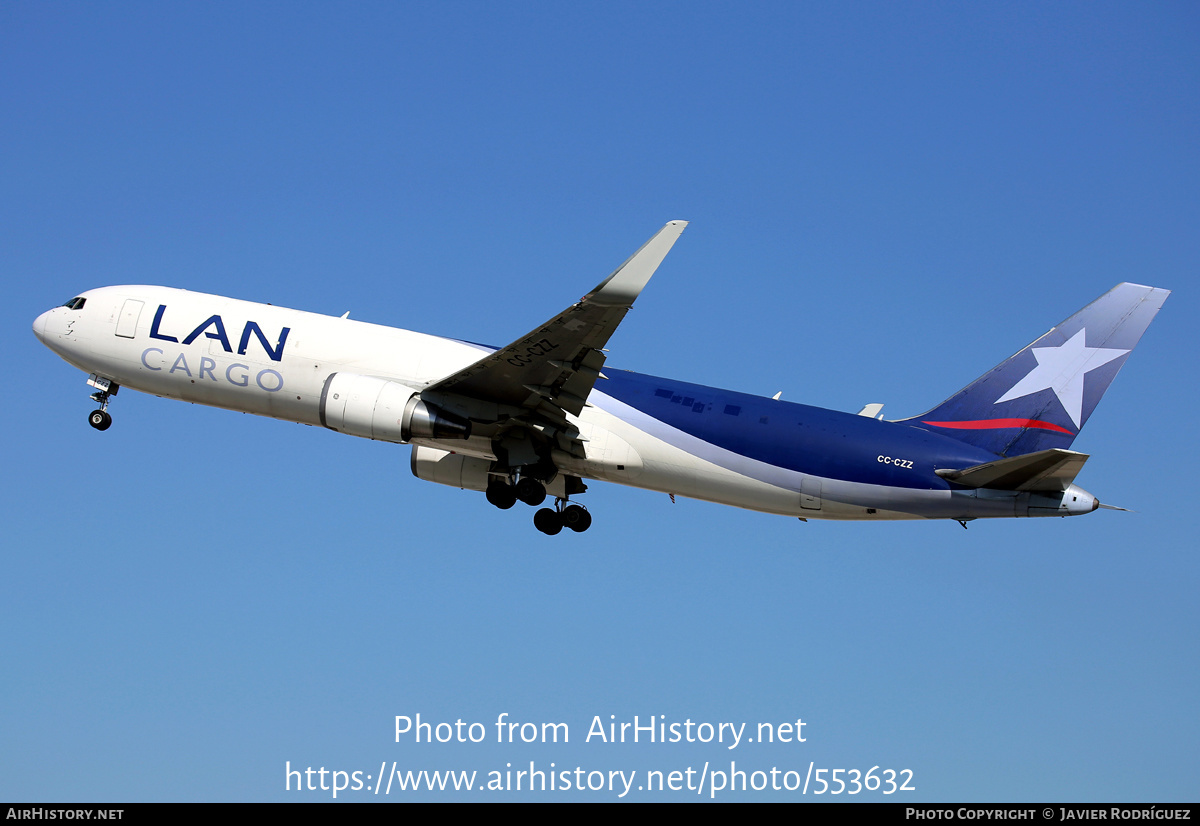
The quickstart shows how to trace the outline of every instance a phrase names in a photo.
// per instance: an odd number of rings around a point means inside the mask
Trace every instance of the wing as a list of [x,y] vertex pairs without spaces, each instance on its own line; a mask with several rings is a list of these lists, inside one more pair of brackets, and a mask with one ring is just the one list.
[[497,415],[520,416],[522,412],[536,412],[560,422],[568,414],[580,414],[605,362],[603,348],[684,229],[686,221],[671,221],[593,290],[576,303],[526,335],[460,371],[434,383],[422,392],[422,397],[458,397],[497,406]]

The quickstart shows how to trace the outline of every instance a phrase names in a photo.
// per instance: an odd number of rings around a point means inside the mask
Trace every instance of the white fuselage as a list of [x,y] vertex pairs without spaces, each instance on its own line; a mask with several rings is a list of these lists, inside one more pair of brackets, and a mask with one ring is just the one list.
[[[331,374],[346,373],[387,379],[418,391],[480,359],[490,348],[412,331],[166,287],[118,285],[84,292],[82,308],[57,307],[39,316],[33,330],[45,344],[74,366],[127,387],[155,395],[313,425],[321,424],[321,395]],[[830,519],[966,518],[1017,515],[1018,494],[991,497],[939,489],[902,488],[810,476],[719,448],[651,418],[603,392],[603,379],[588,398],[590,405],[570,421],[579,429],[586,458],[556,451],[554,463],[566,473],[777,514]],[[413,438],[413,443],[495,460],[489,440],[473,438],[455,443]],[[550,484],[550,494],[566,496]]]

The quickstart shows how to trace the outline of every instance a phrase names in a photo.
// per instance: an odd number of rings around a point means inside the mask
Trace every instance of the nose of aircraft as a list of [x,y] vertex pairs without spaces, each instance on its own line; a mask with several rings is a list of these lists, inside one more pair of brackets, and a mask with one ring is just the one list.
[[33,323],[33,331],[37,338],[43,343],[45,343],[47,321],[51,311],[47,311],[38,316]]

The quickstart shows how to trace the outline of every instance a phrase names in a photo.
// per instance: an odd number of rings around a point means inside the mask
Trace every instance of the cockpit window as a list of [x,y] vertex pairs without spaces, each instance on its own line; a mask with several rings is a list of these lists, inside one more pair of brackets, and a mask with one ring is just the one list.
[[82,309],[86,301],[86,299],[82,297],[75,297],[61,306],[74,310]]

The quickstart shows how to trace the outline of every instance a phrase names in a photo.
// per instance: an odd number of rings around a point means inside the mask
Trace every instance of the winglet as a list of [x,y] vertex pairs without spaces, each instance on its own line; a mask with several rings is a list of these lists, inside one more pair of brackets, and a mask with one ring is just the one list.
[[641,292],[687,225],[686,221],[676,220],[669,222],[628,259],[584,298],[584,302],[604,306],[630,306]]

